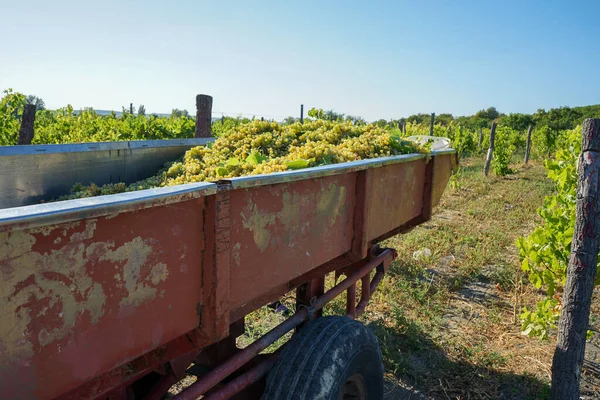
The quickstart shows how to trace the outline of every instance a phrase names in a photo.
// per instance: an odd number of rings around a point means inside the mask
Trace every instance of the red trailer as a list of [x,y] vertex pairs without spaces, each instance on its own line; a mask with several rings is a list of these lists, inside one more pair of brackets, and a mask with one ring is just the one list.
[[[43,204],[8,207],[0,211],[0,399],[161,399],[187,372],[198,376],[197,381],[177,395],[176,399],[224,399],[231,398],[297,399],[380,398],[383,378],[380,352],[373,334],[353,318],[362,313],[395,256],[394,250],[378,248],[377,243],[428,220],[458,162],[455,150],[443,148],[428,155],[414,154],[373,159],[287,172]],[[10,191],[18,199],[20,187],[33,192],[29,198],[39,199],[46,189],[32,189],[53,179],[68,185],[58,172],[42,167],[27,169],[46,176],[42,179],[25,178],[15,160],[28,160],[28,165],[58,157],[59,164],[84,175],[82,156],[60,151],[61,147],[42,151],[45,158],[32,161],[40,146],[27,146],[27,150],[5,150],[0,180],[4,197]],[[236,338],[244,332],[244,316],[273,302],[292,290],[296,290],[296,313],[244,350],[235,347]],[[320,310],[330,300],[346,291],[348,313],[342,317],[321,317]],[[295,328],[293,338],[274,354],[260,354],[265,348]],[[100,146],[98,151],[109,151],[112,161],[134,154]],[[337,285],[325,291],[324,277],[335,272]],[[101,162],[93,168],[97,172],[114,163]]]

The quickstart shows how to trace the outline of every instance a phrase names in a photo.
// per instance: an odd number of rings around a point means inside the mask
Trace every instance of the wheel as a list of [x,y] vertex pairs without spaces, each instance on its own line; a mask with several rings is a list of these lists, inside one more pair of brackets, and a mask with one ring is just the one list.
[[368,400],[381,400],[383,396],[383,367],[380,349],[375,335],[362,324],[347,317],[321,317],[311,322],[298,332],[284,348],[275,365],[268,375],[265,391],[261,400],[338,400],[345,399]]

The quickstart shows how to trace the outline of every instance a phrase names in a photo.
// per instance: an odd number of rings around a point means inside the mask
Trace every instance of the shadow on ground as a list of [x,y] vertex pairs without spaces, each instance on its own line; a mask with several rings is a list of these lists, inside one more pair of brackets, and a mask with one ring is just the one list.
[[426,332],[419,331],[417,326],[408,322],[405,333],[400,333],[395,329],[387,327],[378,320],[367,324],[383,343],[381,347],[386,371],[394,371],[396,375],[387,375],[385,384],[385,400],[398,399],[512,399],[519,400],[548,398],[549,386],[536,377],[513,374],[466,362],[450,360],[440,348],[435,345]]

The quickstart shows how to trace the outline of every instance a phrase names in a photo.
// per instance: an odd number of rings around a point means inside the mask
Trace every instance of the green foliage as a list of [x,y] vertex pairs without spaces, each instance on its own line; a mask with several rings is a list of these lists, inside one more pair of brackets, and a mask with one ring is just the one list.
[[454,118],[452,114],[446,113],[442,113],[440,114],[435,116],[435,124],[438,124],[444,126],[449,126],[454,122]]
[[525,335],[542,339],[547,339],[551,328],[557,325],[559,316],[558,301],[552,297],[539,302],[533,312],[525,308],[520,316],[522,324],[522,333]]
[[[27,97],[10,89],[6,89],[0,101],[0,145],[13,145],[17,143],[23,109],[27,101],[33,102],[40,106],[37,111],[34,129],[35,133],[33,140],[33,144],[50,144],[158,139],[192,138],[194,134],[195,126],[194,118],[187,116],[187,110],[173,110],[171,117],[159,117],[154,114],[146,117],[144,105],[139,106],[137,115],[131,114],[129,108],[123,108],[123,114],[118,118],[114,112],[108,115],[99,115],[91,108],[86,108],[77,113],[70,105],[56,110],[41,109],[41,100],[34,96]],[[239,118],[226,117],[221,120],[212,124],[213,136],[218,136],[242,124],[250,122],[249,118]]]
[[383,119],[376,120],[378,121],[373,122],[373,124],[382,128],[387,128],[391,125],[390,124],[387,120]]
[[475,140],[475,132],[468,130],[461,126],[456,127],[450,127],[448,130],[448,137],[452,142],[452,147],[456,149],[458,153],[461,157],[473,154],[477,151],[477,144]]
[[22,93],[15,92],[10,88],[3,91],[4,96],[0,101],[0,145],[4,146],[16,144],[18,139],[18,133],[20,126],[20,117],[23,107],[26,103],[26,98]]
[[34,95],[28,95],[26,98],[26,103],[29,104],[35,105],[36,109],[36,111],[45,110],[45,105],[44,101],[40,98]]
[[187,110],[172,109],[171,116],[171,118],[178,118],[185,117],[189,117],[189,114]]
[[212,136],[216,137],[220,137],[225,133],[237,127],[242,124],[246,124],[252,121],[248,118],[236,117],[223,117],[219,120],[214,122],[211,127]]
[[500,117],[501,115],[494,106],[487,109],[478,111],[476,114],[471,117],[473,127],[480,128],[489,127],[493,121]]
[[464,173],[463,167],[459,165],[459,166],[456,171],[457,172],[453,172],[450,178],[449,183],[450,187],[456,190],[461,190],[462,188],[462,181]]
[[415,114],[410,116],[406,118],[406,122],[412,124],[420,125],[425,123],[429,124],[430,122],[431,115],[430,114],[418,113],[420,114]]
[[516,131],[521,132],[525,131],[529,126],[533,124],[533,117],[528,114],[513,113],[504,116],[499,120],[499,124],[506,126]]
[[282,122],[282,124],[286,124],[287,125],[292,124],[298,121],[299,121],[299,119],[294,117],[288,116]]
[[[581,128],[579,127],[561,135],[560,145],[554,159],[547,160],[545,164],[549,177],[555,184],[556,194],[545,198],[542,207],[537,211],[543,221],[542,225],[536,228],[529,236],[519,238],[516,244],[519,249],[522,269],[528,273],[529,279],[535,287],[545,289],[549,298],[543,302],[553,299],[558,302],[558,296],[554,295],[561,290],[565,283],[576,216],[577,164],[581,148]],[[550,328],[555,327],[560,307],[551,307],[552,313],[548,313],[551,303],[538,304],[535,312],[525,311],[522,315],[524,329],[531,335],[540,336]],[[596,284],[600,283],[600,276],[597,275]]]
[[365,125],[368,123],[361,117],[359,117],[350,115],[346,115],[345,117],[345,121],[353,123],[355,125],[362,126],[360,125]]
[[308,112],[308,116],[313,118],[318,119],[329,121],[344,121],[344,114],[335,112],[331,110],[325,111],[321,109],[317,109],[313,107]]
[[535,128],[532,133],[532,151],[537,157],[541,159],[545,159],[555,153],[558,138],[561,134],[560,131],[553,130],[547,125],[542,125]]
[[119,117],[114,114],[103,116],[98,115],[91,109],[86,109],[76,115],[71,105],[55,111],[41,111],[36,114],[34,144],[47,144],[70,143],[114,141],[157,139],[190,138],[194,135],[195,123],[194,119],[185,117],[175,118],[162,118],[154,116],[133,115],[128,112]]
[[510,162],[519,141],[518,137],[518,133],[507,127],[498,127],[496,130],[495,142],[493,154],[492,165],[495,175],[504,176],[513,172],[509,165]]

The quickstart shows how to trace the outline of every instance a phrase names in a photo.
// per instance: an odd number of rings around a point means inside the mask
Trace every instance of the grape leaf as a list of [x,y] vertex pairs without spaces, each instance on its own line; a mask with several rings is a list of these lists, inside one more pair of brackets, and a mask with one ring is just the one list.
[[302,159],[297,159],[299,160],[287,161],[286,164],[287,168],[293,170],[301,169],[306,168],[310,165],[310,160]]

